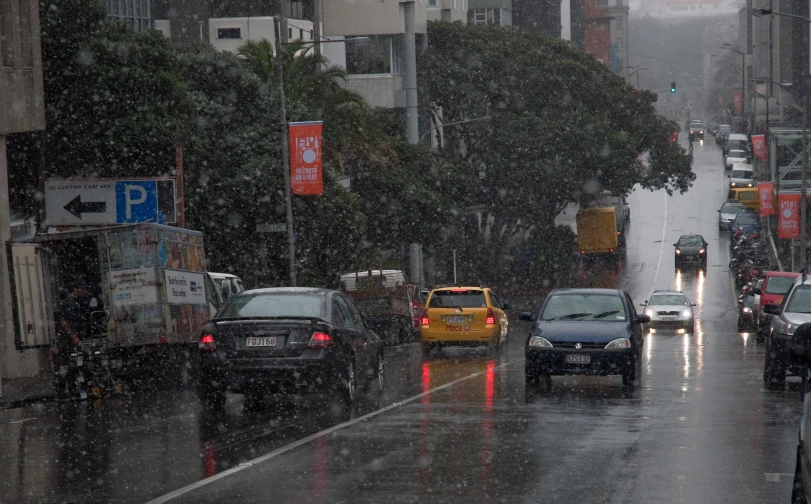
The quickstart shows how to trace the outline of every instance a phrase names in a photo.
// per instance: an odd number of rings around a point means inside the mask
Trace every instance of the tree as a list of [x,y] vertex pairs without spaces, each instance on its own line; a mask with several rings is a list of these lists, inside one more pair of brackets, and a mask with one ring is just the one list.
[[[447,123],[489,114],[491,121],[472,122],[460,128],[445,128],[444,154],[448,159],[469,161],[478,165],[482,180],[474,197],[479,210],[470,215],[488,221],[490,226],[467,226],[468,231],[478,234],[467,239],[477,250],[468,250],[468,256],[477,257],[473,269],[488,274],[490,264],[504,264],[503,258],[532,233],[552,233],[555,216],[570,202],[587,200],[590,195],[604,190],[626,195],[637,184],[645,188],[686,191],[694,180],[690,160],[683,149],[668,141],[673,124],[655,113],[656,94],[634,90],[593,58],[563,42],[508,28],[440,23],[429,24],[430,48],[421,61],[421,69],[432,100]],[[639,161],[643,153],[648,153],[648,166]]]

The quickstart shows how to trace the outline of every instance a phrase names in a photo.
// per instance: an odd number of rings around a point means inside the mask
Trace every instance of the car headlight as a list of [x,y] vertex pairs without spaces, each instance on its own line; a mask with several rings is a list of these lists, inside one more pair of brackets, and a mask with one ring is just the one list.
[[698,253],[700,254],[704,254],[705,253],[705,249],[700,249]]
[[554,346],[546,339],[542,337],[538,336],[532,336],[529,341],[529,346],[534,347],[550,348]]
[[683,311],[682,309],[681,315],[684,317],[688,317],[692,315],[692,311],[689,309],[684,309]]
[[747,306],[742,309],[743,314],[744,313],[752,313],[752,308],[748,306]]
[[606,345],[605,349],[626,349],[631,347],[630,339],[626,338],[620,338],[612,341]]
[[649,308],[645,310],[645,314],[651,317],[655,316],[656,315],[656,311],[652,309]]
[[781,323],[779,327],[779,332],[790,336],[793,335],[795,331],[799,326],[798,324],[794,324],[781,322]]
[[680,254],[680,250],[677,248],[675,251],[675,252],[677,255]]
[[737,183],[733,182],[732,181],[731,186],[735,187],[733,186],[736,186],[736,184]]
[[754,186],[750,183],[748,185],[748,187],[752,188],[750,187]]

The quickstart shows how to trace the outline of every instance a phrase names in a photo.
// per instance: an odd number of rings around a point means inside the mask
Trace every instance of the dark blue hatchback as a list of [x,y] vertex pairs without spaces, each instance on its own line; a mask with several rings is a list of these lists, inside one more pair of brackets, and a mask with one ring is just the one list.
[[649,322],[649,316],[637,314],[630,296],[624,291],[612,289],[556,289],[548,295],[539,313],[521,312],[521,319],[534,321],[525,345],[526,360],[525,364],[526,382],[528,387],[536,386],[542,378],[547,379],[552,375],[576,374],[581,375],[622,375],[624,386],[633,386],[644,340],[643,323]]
[[743,228],[744,233],[749,234],[760,230],[761,226],[759,216],[756,212],[747,211],[747,212],[740,212],[730,224],[730,236],[734,236],[738,229]]

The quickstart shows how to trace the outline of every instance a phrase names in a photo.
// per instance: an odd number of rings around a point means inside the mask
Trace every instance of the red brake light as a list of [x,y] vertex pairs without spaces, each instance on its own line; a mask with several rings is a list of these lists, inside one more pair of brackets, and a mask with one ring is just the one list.
[[494,312],[492,308],[488,308],[487,311],[486,322],[485,320],[486,325],[494,325],[495,323],[495,319]]
[[208,351],[212,351],[216,350],[216,344],[213,335],[209,333],[204,333],[201,337],[198,346],[200,350]]
[[334,343],[329,335],[325,333],[319,332],[314,332],[308,345],[308,349],[322,349],[333,346]]
[[466,293],[469,291],[466,289],[451,289],[450,292],[455,293]]
[[425,310],[421,318],[421,325],[425,327],[429,327],[429,322],[427,310]]
[[582,249],[580,252],[581,255],[584,255],[585,253],[584,249],[583,251]]

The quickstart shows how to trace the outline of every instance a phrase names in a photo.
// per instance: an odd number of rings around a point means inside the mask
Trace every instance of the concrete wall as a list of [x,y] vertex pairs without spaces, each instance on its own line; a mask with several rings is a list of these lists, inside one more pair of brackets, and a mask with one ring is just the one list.
[[400,74],[395,75],[389,74],[380,74],[376,75],[349,75],[346,84],[346,88],[357,92],[362,95],[369,105],[375,107],[396,108],[405,107],[405,94],[403,88],[403,76]]
[[45,125],[40,40],[39,3],[32,0],[0,0],[0,58],[0,134],[44,129]]
[[[395,34],[404,33],[404,23],[402,3],[398,0],[364,1],[330,0],[321,0],[324,36],[335,35],[354,36]],[[427,33],[427,0],[415,0],[415,33]]]

